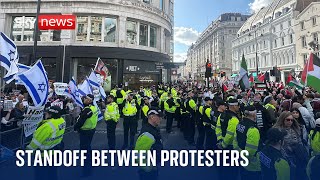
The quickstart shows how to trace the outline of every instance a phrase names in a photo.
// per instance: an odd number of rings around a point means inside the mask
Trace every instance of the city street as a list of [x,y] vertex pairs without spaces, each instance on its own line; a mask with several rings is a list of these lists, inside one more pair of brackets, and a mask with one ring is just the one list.
[[[182,177],[187,177],[191,179],[195,179],[201,176],[203,177],[207,175],[213,178],[216,176],[216,169],[207,167],[161,167],[159,170],[159,179],[172,179]],[[130,177],[130,180],[134,180],[139,179],[137,172],[138,168],[130,167],[119,167],[115,168],[107,167],[96,167],[95,166],[93,176],[86,179],[95,179],[101,177],[105,177],[109,179],[124,179]],[[183,139],[183,135],[180,130],[176,128],[174,123],[174,134],[167,134],[165,131],[165,120],[162,120],[161,125],[161,131],[164,145],[164,149],[181,150],[195,149],[195,147],[190,147],[187,142]],[[5,172],[5,176],[15,179],[26,177],[30,178],[33,177],[33,168],[20,168],[16,167],[15,163],[15,159],[11,160],[0,165],[0,171]],[[97,150],[103,150],[107,149],[107,140],[106,127],[105,122],[102,121],[98,123],[97,130],[94,137],[92,144],[92,149]],[[59,167],[59,179],[72,179],[79,178],[81,169],[80,167],[72,168],[65,168]],[[78,149],[79,143],[79,138],[77,132],[68,132],[64,137],[65,149]],[[122,126],[123,119],[121,119],[118,124],[116,131],[117,150],[121,148],[123,141],[123,124]],[[141,125],[141,121],[139,121],[139,130]],[[19,168],[19,173],[13,173],[17,171]]]

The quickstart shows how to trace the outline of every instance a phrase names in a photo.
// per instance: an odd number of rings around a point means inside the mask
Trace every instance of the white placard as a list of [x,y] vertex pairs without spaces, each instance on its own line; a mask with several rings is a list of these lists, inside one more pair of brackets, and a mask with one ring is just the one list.
[[61,101],[55,101],[51,103],[51,106],[57,106],[62,109],[63,109],[63,102]]
[[44,106],[40,107],[29,106],[26,114],[29,115],[28,117],[24,118],[23,122],[22,123],[24,126],[24,131],[25,137],[27,137],[33,134],[33,133],[36,129],[38,125],[38,123],[42,121],[43,119]]
[[10,111],[8,110],[13,109],[14,105],[13,101],[11,100],[4,100],[3,109],[3,111]]
[[56,82],[54,83],[53,83],[55,91],[56,94],[59,95],[66,95],[66,94],[65,90],[68,89],[68,84],[66,83]]

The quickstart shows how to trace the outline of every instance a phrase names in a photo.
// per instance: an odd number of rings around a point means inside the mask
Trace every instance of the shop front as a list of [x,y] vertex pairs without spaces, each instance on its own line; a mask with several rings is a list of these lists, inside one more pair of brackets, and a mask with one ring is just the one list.
[[149,86],[156,85],[161,81],[161,75],[160,70],[156,69],[156,64],[155,62],[137,61],[128,60],[124,60],[123,73],[123,81],[126,86],[130,89],[139,89],[140,85],[145,87]]

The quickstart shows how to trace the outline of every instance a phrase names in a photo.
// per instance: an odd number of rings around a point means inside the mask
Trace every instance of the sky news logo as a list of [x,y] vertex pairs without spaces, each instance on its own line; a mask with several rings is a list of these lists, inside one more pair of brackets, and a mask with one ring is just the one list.
[[76,16],[74,15],[39,15],[38,20],[38,24],[39,30],[75,30],[76,26]]

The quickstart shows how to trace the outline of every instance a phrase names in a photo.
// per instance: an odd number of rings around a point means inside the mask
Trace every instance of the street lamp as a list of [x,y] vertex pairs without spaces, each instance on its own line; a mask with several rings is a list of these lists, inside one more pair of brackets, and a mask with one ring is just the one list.
[[[258,67],[259,69],[258,64],[258,49],[257,34],[257,30],[255,30],[254,33],[255,45],[256,43],[255,51],[256,65],[256,74],[258,78]],[[250,36],[248,37],[253,36],[250,32],[248,36]],[[262,33],[261,36],[263,36]]]

